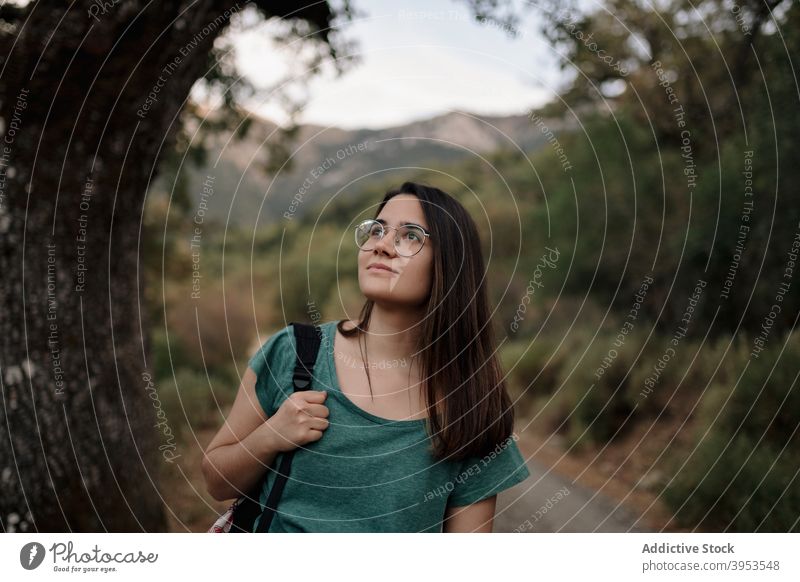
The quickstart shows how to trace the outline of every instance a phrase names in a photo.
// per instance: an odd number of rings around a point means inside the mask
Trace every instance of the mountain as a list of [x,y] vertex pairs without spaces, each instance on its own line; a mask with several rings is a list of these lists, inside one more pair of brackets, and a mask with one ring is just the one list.
[[[302,125],[292,147],[293,169],[269,177],[263,170],[267,156],[266,144],[270,143],[277,125],[268,120],[255,116],[246,139],[232,140],[230,131],[219,133],[211,141],[205,167],[184,166],[186,180],[196,209],[205,204],[205,217],[249,228],[273,223],[283,219],[285,213],[297,218],[321,201],[364,189],[394,179],[399,185],[403,180],[404,169],[437,168],[502,149],[520,149],[529,153],[548,141],[540,128],[525,115],[505,116],[483,116],[461,111],[454,111],[439,116],[389,128],[352,130],[314,125]],[[545,124],[556,134],[574,129],[560,119],[546,119]],[[204,194],[203,185],[208,176],[213,176],[213,194]],[[156,181],[155,188],[168,191],[163,181]]]

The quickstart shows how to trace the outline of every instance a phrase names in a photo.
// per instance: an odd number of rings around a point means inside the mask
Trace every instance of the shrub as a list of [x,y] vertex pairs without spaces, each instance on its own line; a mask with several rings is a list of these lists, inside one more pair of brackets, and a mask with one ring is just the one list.
[[[575,446],[608,442],[615,435],[624,434],[631,427],[632,420],[625,422],[632,410],[635,402],[632,396],[630,372],[644,339],[641,333],[630,333],[619,346],[614,343],[616,334],[612,335],[606,332],[597,336],[586,349],[575,347],[561,368],[559,382],[561,386],[543,413],[551,426],[565,422],[566,437],[569,444]],[[609,364],[599,373],[604,357]]]
[[732,434],[716,429],[704,439],[697,451],[664,491],[663,498],[672,509],[678,522],[687,527],[697,527],[708,531],[761,532],[800,532],[800,485],[797,450],[787,447],[781,451],[763,441],[759,444],[745,433]]
[[680,471],[665,492],[665,498],[683,525],[742,531],[798,531],[797,517],[800,513],[800,484],[797,473],[800,462],[800,439],[798,413],[800,409],[800,386],[797,381],[800,368],[800,334],[795,333],[787,338],[774,337],[770,346],[754,359],[743,348],[753,342],[742,342],[735,352],[741,376],[737,382],[715,382],[701,403],[699,420],[695,430],[701,442],[695,455],[684,465],[684,456],[677,452],[671,454],[672,473]]
[[159,396],[173,432],[180,433],[188,430],[193,431],[214,426],[220,423],[216,415],[219,408],[224,408],[232,402],[229,381],[212,376],[208,377],[203,373],[183,368],[178,370],[175,375],[161,381],[158,390]]

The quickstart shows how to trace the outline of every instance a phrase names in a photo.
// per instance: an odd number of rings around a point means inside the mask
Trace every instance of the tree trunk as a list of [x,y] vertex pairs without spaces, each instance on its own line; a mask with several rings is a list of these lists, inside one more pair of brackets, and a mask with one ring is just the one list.
[[[170,447],[172,419],[165,419],[149,383],[148,330],[139,257],[142,216],[146,191],[156,171],[159,154],[171,146],[178,115],[195,81],[204,74],[211,45],[227,24],[235,2],[161,0],[146,7],[146,2],[75,2],[70,10],[34,6],[5,62],[1,111],[4,122],[0,155],[0,260],[2,265],[0,374],[4,406],[0,421],[0,520],[4,531],[165,531],[166,519],[157,479],[161,469],[178,470],[180,451]],[[156,100],[145,110],[150,92],[157,91]]]

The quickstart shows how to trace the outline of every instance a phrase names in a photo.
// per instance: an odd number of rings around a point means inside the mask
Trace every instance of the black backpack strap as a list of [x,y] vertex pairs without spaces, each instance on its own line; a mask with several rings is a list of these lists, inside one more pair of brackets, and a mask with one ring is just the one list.
[[[256,518],[261,514],[257,532],[267,532],[271,524],[279,500],[289,476],[291,465],[296,448],[286,453],[283,453],[274,484],[268,496],[266,507],[262,510],[259,499],[265,477],[259,480],[248,495],[244,498],[234,512],[232,524],[230,531],[238,533],[252,532]],[[313,376],[313,371],[321,342],[321,330],[320,326],[299,322],[291,322],[294,331],[297,357],[293,377],[293,388],[297,391],[310,389]]]

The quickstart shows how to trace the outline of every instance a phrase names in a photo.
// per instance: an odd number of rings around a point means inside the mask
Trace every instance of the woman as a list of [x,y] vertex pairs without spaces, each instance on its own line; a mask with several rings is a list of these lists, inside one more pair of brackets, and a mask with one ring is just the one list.
[[530,476],[513,434],[513,412],[497,358],[484,279],[485,273],[478,231],[467,211],[453,197],[436,188],[408,182],[386,194],[375,217],[356,226],[359,284],[366,299],[358,320],[321,323],[322,339],[311,390],[293,392],[291,380],[296,357],[295,339],[290,325],[277,332],[252,357],[226,424],[209,444],[202,466],[209,492],[217,501],[239,497],[267,473],[260,501],[265,504],[281,453],[297,448],[288,480],[269,530],[273,532],[492,532],[497,494]]

